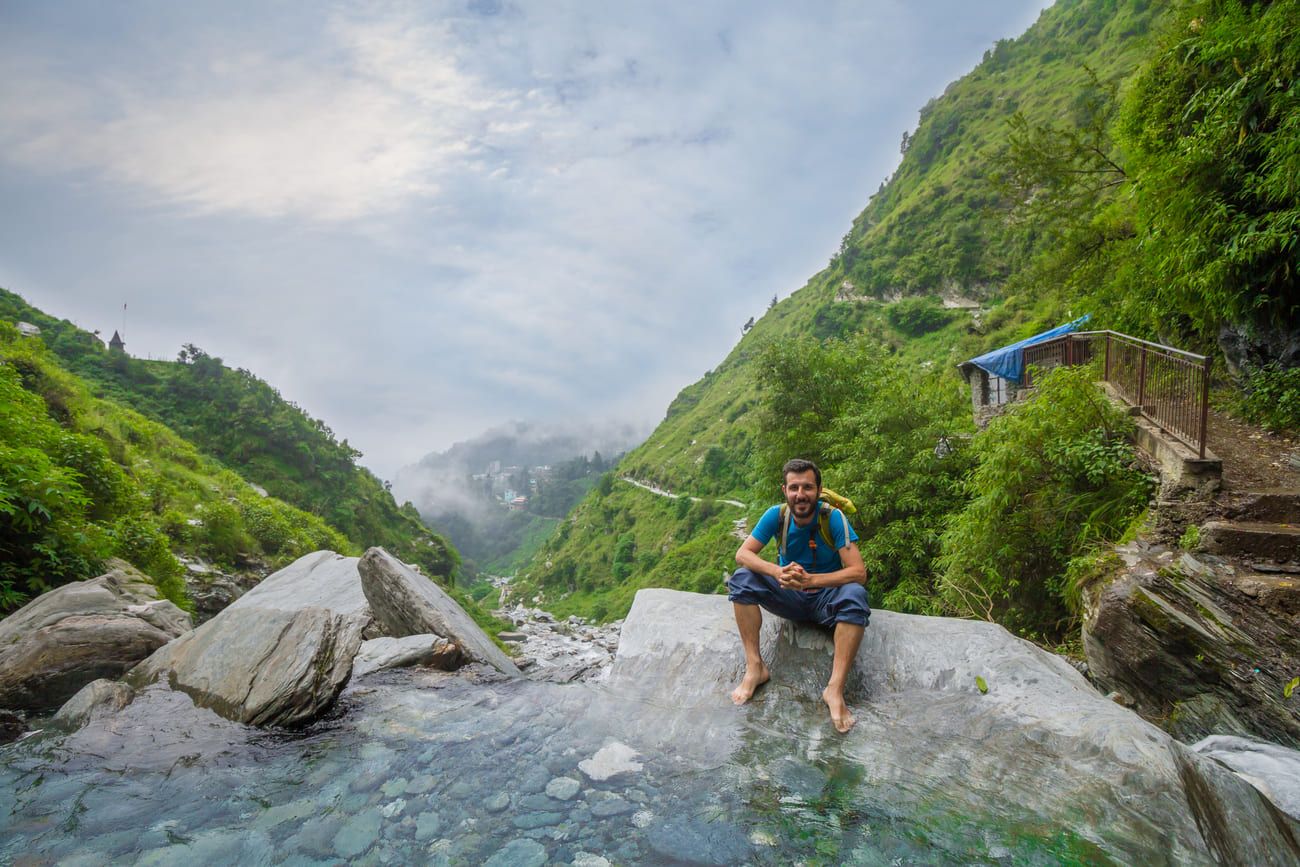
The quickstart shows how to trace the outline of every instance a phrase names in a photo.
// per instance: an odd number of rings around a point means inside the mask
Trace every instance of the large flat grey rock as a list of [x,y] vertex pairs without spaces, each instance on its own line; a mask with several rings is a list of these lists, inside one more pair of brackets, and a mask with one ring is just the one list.
[[129,680],[135,688],[159,680],[188,694],[195,702],[235,721],[257,725],[293,726],[309,722],[327,709],[347,682],[370,615],[357,567],[358,558],[348,558],[328,550],[305,555],[267,578],[198,629],[164,647],[131,672]]
[[318,551],[303,556],[269,576],[233,602],[227,609],[253,608],[295,610],[312,606],[327,608],[335,612],[370,616],[369,605],[362,589],[358,566],[359,558],[343,556],[332,551]]
[[1300,820],[1300,752],[1274,744],[1253,739],[1234,736],[1216,735],[1204,739],[1192,746],[1195,751],[1218,761],[1249,782],[1268,797],[1277,807],[1294,819]]
[[294,726],[314,720],[331,705],[348,680],[366,620],[357,613],[340,613],[316,606],[298,609],[231,607],[199,628],[160,649],[128,674],[128,682],[137,689],[158,680],[189,695],[197,705],[211,709],[229,719],[252,725]]
[[[1019,803],[1048,825],[1062,828],[1086,840],[1121,840],[1134,851],[1167,851],[1171,863],[1292,864],[1300,855],[1300,824],[1288,819],[1246,782],[1103,696],[1063,660],[988,623],[874,611],[854,666],[847,699],[865,721],[842,738],[832,733],[837,749],[871,771],[869,784],[904,791],[938,788],[975,816],[990,803]],[[658,589],[639,591],[628,617],[609,681],[610,690],[639,694],[648,704],[698,708],[697,719],[725,717],[730,693],[744,664],[730,604],[725,598]],[[831,640],[827,633],[765,615],[763,650],[773,677],[746,708],[734,710],[778,731],[787,723],[791,702],[815,707],[830,670]],[[961,786],[944,786],[942,781],[958,779]]]
[[361,559],[359,565],[362,587],[374,618],[384,634],[395,637],[431,633],[456,643],[470,659],[490,665],[507,674],[519,674],[519,670],[459,605],[429,578],[416,572],[381,548],[368,549]]
[[87,684],[99,678],[115,678],[176,637],[193,628],[189,616],[171,602],[160,598],[156,589],[145,576],[123,561],[111,561],[112,571],[94,579],[68,584],[47,592],[0,622],[0,707],[42,712],[56,709]]

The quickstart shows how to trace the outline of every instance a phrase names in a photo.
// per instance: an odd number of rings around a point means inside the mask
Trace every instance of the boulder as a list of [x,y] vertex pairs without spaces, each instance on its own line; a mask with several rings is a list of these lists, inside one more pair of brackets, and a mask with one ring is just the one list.
[[1300,820],[1300,752],[1269,743],[1235,736],[1210,736],[1191,747],[1197,752],[1215,759],[1249,782],[1266,796],[1281,810],[1294,819]]
[[230,608],[276,608],[286,610],[295,610],[308,607],[322,607],[341,614],[354,614],[369,618],[370,614],[369,605],[362,588],[358,567],[359,558],[343,556],[332,551],[323,550],[307,554],[269,576],[231,603]]
[[243,572],[225,573],[201,559],[189,559],[182,557],[181,562],[185,569],[184,578],[188,595],[193,604],[196,626],[209,620],[259,583],[266,577],[266,573],[247,573]]
[[0,707],[42,712],[55,710],[89,682],[101,678],[115,678],[176,637],[193,628],[188,614],[163,598],[145,576],[123,561],[113,560],[110,572],[90,580],[71,583],[45,593],[0,622]]
[[252,725],[294,726],[313,721],[331,705],[351,675],[352,661],[360,645],[365,621],[357,614],[341,614],[321,607],[291,609],[247,607],[236,610],[232,606],[204,625],[159,650],[129,673],[126,681],[137,689],[155,681],[165,681],[171,688],[185,692],[199,706],[210,708],[228,719]]
[[132,702],[135,694],[133,689],[124,682],[100,679],[87,684],[59,709],[52,721],[55,726],[71,730],[81,728],[94,720],[112,715]]
[[235,721],[255,725],[295,726],[312,721],[329,707],[347,682],[369,618],[356,567],[357,560],[323,550],[306,556],[267,578],[208,622],[153,654],[129,673],[128,682],[137,689],[158,680],[189,695],[198,704]]
[[353,662],[353,677],[393,668],[422,665],[450,671],[458,667],[461,657],[460,649],[457,645],[433,634],[407,636],[402,638],[380,637],[363,642]]
[[1212,555],[1180,553],[1139,543],[1118,548],[1125,565],[1116,574],[1085,591],[1083,638],[1091,676],[1106,691],[1118,691],[1131,698],[1137,711],[1150,720],[1159,720],[1178,738],[1191,743],[1212,734],[1246,734],[1300,748],[1300,700],[1287,700],[1284,687],[1300,668],[1300,645],[1295,638],[1300,618],[1300,583],[1293,576],[1260,574]]
[[457,603],[430,579],[416,572],[381,548],[371,548],[362,557],[358,566],[361,576],[361,586],[376,622],[384,634],[395,637],[431,633],[456,643],[470,659],[490,665],[507,674],[519,674],[519,670]]
[[[1033,826],[1060,828],[1123,864],[1163,851],[1172,863],[1294,863],[1300,856],[1300,828],[1245,781],[1100,694],[1066,661],[1012,635],[996,624],[875,611],[853,668],[847,696],[860,721],[846,736],[818,733],[808,749],[834,737],[836,754],[852,759],[867,775],[858,784],[904,809],[910,797],[929,808],[940,802],[955,815],[1012,817]],[[730,607],[723,597],[644,589],[636,594],[607,688],[639,696],[647,709],[665,705],[691,709],[697,719],[719,720],[744,662]],[[828,728],[819,696],[830,670],[832,640],[824,630],[789,624],[769,615],[765,616],[763,650],[773,678],[743,710],[763,730],[798,733],[807,724],[801,708],[815,708]]]

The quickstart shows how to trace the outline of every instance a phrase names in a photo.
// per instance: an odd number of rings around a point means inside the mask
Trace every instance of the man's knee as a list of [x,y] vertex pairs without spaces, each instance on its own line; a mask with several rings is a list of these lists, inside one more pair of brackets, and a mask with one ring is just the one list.
[[854,583],[842,586],[834,607],[834,622],[845,622],[863,626],[868,624],[870,614],[869,597],[865,585]]
[[756,574],[749,569],[743,567],[738,569],[727,579],[728,597],[729,601],[744,604],[758,604],[759,595],[765,590]]

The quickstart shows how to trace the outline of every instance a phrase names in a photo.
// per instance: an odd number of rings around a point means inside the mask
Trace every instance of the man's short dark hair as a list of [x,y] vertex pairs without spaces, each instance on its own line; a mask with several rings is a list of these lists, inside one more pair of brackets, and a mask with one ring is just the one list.
[[782,484],[784,485],[790,473],[802,474],[811,470],[814,474],[817,488],[820,489],[822,482],[820,470],[813,462],[803,459],[795,458],[787,461],[783,467],[782,474]]

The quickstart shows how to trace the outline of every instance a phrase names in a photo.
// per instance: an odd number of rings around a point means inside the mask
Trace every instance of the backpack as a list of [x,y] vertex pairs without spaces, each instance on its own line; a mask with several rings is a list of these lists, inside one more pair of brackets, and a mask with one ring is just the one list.
[[[844,525],[844,539],[849,539],[849,531],[847,515],[855,513],[856,508],[850,499],[823,487],[818,504],[818,514],[817,519],[818,533],[810,536],[808,545],[815,557],[817,544],[816,539],[818,534],[832,550],[835,548],[831,526],[831,516],[836,507],[840,510]],[[787,542],[791,519],[787,502],[780,505],[779,520],[780,529],[779,544],[780,558],[786,560]]]

